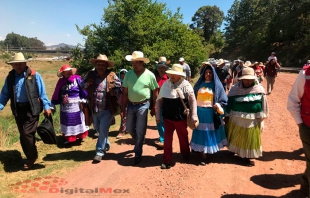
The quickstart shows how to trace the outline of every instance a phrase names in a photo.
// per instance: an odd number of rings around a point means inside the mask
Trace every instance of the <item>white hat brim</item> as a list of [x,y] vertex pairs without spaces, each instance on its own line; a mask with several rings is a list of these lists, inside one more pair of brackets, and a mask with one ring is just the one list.
[[175,71],[171,70],[167,70],[166,73],[169,74],[179,75],[185,77],[185,75],[182,71],[182,73]]
[[240,80],[245,79],[252,80],[257,79],[257,77],[252,75],[245,75],[238,78]]
[[141,58],[132,59],[132,55],[126,55],[125,59],[128,61],[143,61],[144,63],[148,63],[151,61],[147,58],[143,58],[145,57]]
[[20,60],[18,61],[14,61],[6,62],[9,64],[14,63],[27,62],[27,60]]

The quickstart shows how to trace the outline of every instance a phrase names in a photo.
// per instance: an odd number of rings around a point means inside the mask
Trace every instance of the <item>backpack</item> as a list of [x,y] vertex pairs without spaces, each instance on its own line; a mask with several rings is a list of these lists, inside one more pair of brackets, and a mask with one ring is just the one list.
[[53,121],[52,116],[48,116],[50,117],[45,117],[43,121],[41,123],[37,128],[37,132],[40,137],[41,137],[42,141],[46,144],[57,144],[55,131],[54,130]]

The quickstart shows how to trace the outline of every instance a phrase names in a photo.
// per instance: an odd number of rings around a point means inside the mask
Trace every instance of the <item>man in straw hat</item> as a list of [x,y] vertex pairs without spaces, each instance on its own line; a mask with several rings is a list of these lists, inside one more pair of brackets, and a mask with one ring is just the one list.
[[184,113],[185,109],[182,100],[187,106],[190,110],[191,114],[191,120],[197,127],[198,123],[197,108],[197,104],[193,89],[191,85],[185,78],[182,65],[178,64],[174,64],[171,69],[166,71],[169,76],[169,80],[166,81],[162,86],[158,95],[156,103],[157,108],[156,117],[156,122],[159,123],[161,115],[160,116],[161,109],[164,122],[165,131],[164,138],[165,138],[164,149],[163,162],[160,169],[169,169],[172,164],[172,143],[174,130],[176,130],[179,140],[181,153],[186,161],[189,157],[190,153],[187,126],[187,117]]
[[44,83],[40,74],[26,65],[26,61],[22,53],[16,53],[13,59],[7,63],[11,65],[13,69],[9,73],[6,79],[0,95],[0,109],[1,111],[9,100],[11,101],[11,109],[16,121],[20,135],[20,142],[27,159],[25,161],[23,165],[23,169],[26,170],[30,169],[34,164],[38,157],[37,149],[35,144],[36,140],[35,135],[39,119],[40,114],[44,108],[45,116],[50,116],[51,112],[50,107],[50,102],[46,94],[45,87]]
[[[150,71],[144,67],[144,63],[148,63],[150,62],[148,58],[145,58],[143,53],[139,51],[134,51],[132,55],[128,55],[125,57],[127,61],[131,61],[133,69],[127,72],[123,81],[123,90],[122,111],[121,116],[126,116],[126,124],[127,130],[135,141],[135,145],[134,150],[135,156],[132,165],[140,163],[142,155],[142,150],[143,144],[145,137],[147,124],[149,104],[150,104],[149,100],[151,99],[155,103],[157,96],[157,91],[158,85],[156,81],[155,75]],[[156,110],[154,106],[151,110],[151,114],[154,115]],[[150,99],[152,90],[153,97]]]
[[227,81],[228,81],[230,77],[229,68],[225,67],[225,63],[223,59],[219,59],[218,63],[218,67],[216,68],[215,69],[216,73],[218,76],[220,80],[221,81],[225,91],[226,91],[227,86],[226,88]]
[[303,149],[305,154],[306,166],[305,172],[303,174],[301,180],[301,184],[300,189],[305,196],[309,197],[310,181],[310,132],[309,134],[310,128],[310,117],[309,113],[310,99],[310,65],[306,65],[299,73],[295,81],[294,85],[293,85],[289,94],[287,104],[287,108],[290,113],[298,126],[299,130],[299,135],[302,142]]
[[232,87],[228,94],[228,104],[226,110],[226,115],[225,122],[227,129],[228,150],[233,153],[236,153],[239,157],[244,159],[244,166],[254,166],[255,162],[250,159],[262,157],[261,134],[264,125],[263,120],[268,117],[268,106],[267,99],[264,88],[260,83],[257,83],[254,70],[250,67],[245,67],[242,71],[242,75],[239,79],[239,82]]
[[93,119],[93,124],[95,129],[99,134],[99,136],[96,145],[96,154],[93,160],[93,163],[99,163],[102,159],[106,152],[110,147],[110,143],[108,139],[108,135],[110,126],[115,114],[117,113],[117,104],[118,98],[122,92],[121,83],[119,79],[115,73],[110,70],[114,65],[114,62],[108,60],[107,56],[101,54],[95,59],[93,58],[88,61],[95,66],[95,70],[92,70],[87,73],[82,84],[85,89],[87,89],[89,106],[92,113]]

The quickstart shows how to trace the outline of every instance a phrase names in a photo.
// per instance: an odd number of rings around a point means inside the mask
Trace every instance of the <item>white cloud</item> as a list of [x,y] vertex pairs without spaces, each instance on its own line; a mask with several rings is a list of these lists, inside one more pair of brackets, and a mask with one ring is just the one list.
[[0,41],[3,40],[3,39],[0,35]]
[[72,35],[68,34],[65,36],[69,37]]

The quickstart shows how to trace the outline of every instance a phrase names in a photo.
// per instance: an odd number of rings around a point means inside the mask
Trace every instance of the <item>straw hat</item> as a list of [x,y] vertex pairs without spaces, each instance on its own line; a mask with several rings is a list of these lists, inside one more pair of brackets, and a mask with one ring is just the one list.
[[252,65],[250,61],[246,61],[243,66],[246,67],[250,67]]
[[185,75],[183,71],[183,66],[179,64],[173,64],[171,69],[167,70],[166,73],[169,74],[179,75],[185,77]]
[[255,75],[254,69],[250,67],[246,67],[242,69],[242,75],[239,79],[238,77],[239,80],[246,79],[256,79],[257,77]]
[[205,62],[202,62],[202,66],[207,65],[211,66],[213,65],[209,62],[207,61],[203,61]]
[[23,53],[19,52],[20,53],[16,53],[10,62],[7,62],[8,64],[22,62],[27,62],[27,61],[24,57]]
[[262,63],[264,62],[259,62],[259,65],[257,66],[266,66]]
[[217,65],[221,65],[225,63],[223,59],[219,59]]
[[114,62],[108,60],[107,56],[105,55],[100,54],[97,58],[98,59],[93,59],[93,58],[88,61],[93,65],[96,66],[96,63],[99,61],[106,62],[108,65],[108,67],[112,67],[114,66]]
[[125,57],[127,61],[143,61],[144,63],[148,63],[151,61],[147,58],[145,58],[143,52],[137,51],[135,51],[131,54],[133,55],[126,55],[126,57]]
[[65,71],[69,71],[72,70],[72,74],[74,75],[77,71],[77,69],[75,68],[71,68],[69,64],[66,64],[64,65],[58,70],[57,75],[58,77],[62,77],[63,76],[63,72]]

